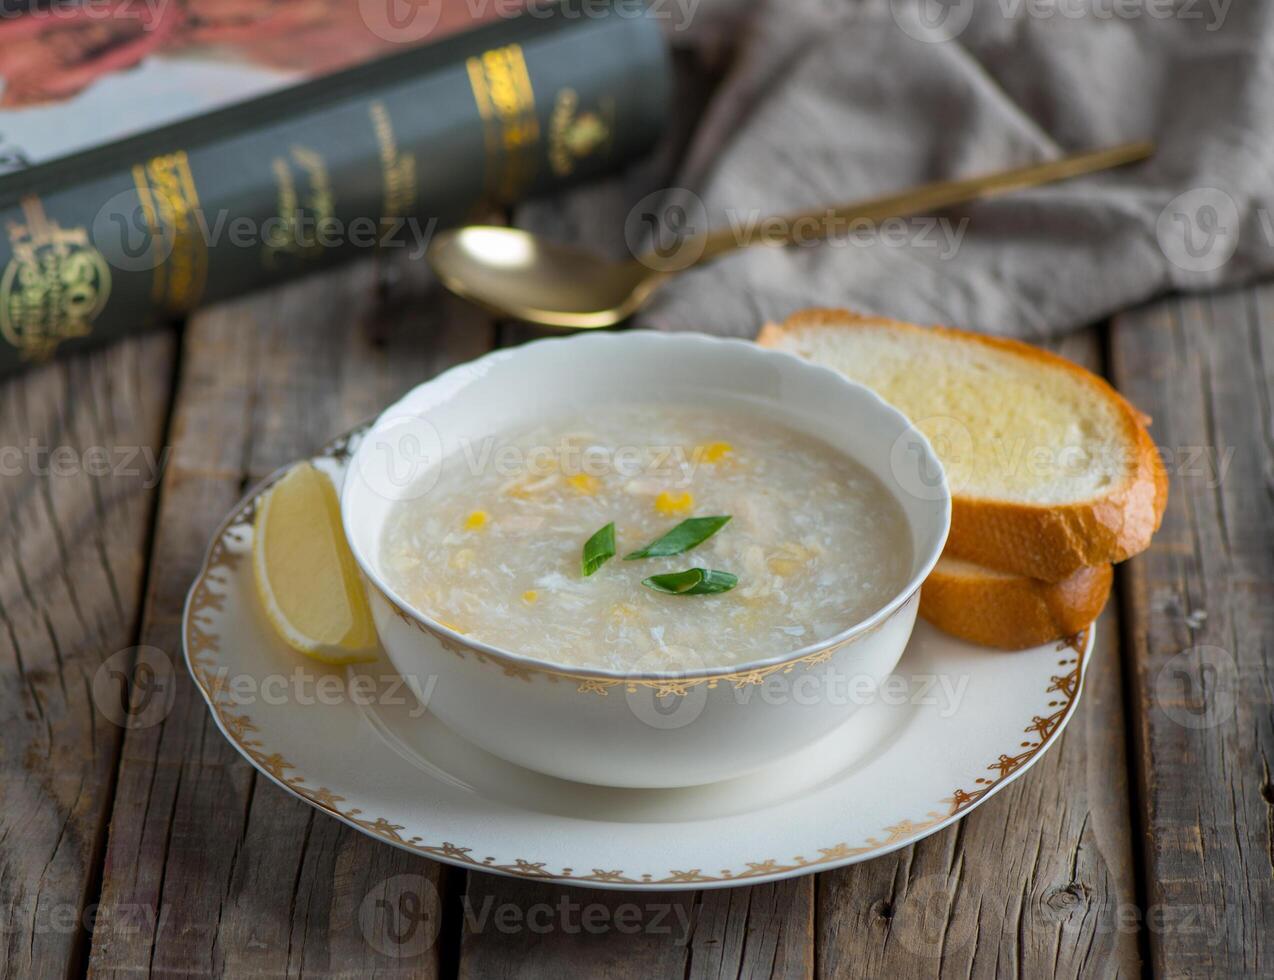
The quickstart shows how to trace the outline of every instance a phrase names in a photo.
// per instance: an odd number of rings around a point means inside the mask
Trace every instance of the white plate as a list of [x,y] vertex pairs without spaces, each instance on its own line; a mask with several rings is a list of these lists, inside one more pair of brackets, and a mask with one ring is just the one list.
[[[855,712],[845,726],[811,747],[759,773],[703,787],[671,790],[618,790],[555,780],[499,760],[454,735],[424,711],[386,661],[330,672],[290,651],[274,634],[257,603],[250,558],[253,509],[259,488],[235,509],[218,532],[187,600],[182,629],[187,663],[223,733],[251,764],[287,791],[375,838],[446,863],[514,876],[619,888],[692,889],[764,882],[859,862],[908,845],[954,822],[1028,769],[1056,740],[1076,708],[1092,644],[1091,628],[1077,642],[1008,653],[964,644],[920,621],[899,666],[895,691]],[[340,482],[350,445],[343,439],[312,461]]]

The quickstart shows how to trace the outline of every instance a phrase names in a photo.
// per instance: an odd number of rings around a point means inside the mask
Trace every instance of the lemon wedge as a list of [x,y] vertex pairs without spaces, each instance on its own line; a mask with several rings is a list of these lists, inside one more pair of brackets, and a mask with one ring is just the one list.
[[336,491],[330,479],[308,462],[296,465],[265,494],[259,504],[254,524],[253,561],[257,590],[263,609],[280,636],[294,649],[316,660],[335,665],[372,661],[377,657],[377,639],[357,567],[343,534]]

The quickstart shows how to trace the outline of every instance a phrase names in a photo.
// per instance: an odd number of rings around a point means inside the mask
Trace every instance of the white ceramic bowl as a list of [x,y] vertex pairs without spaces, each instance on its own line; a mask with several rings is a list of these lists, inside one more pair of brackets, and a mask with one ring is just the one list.
[[[697,335],[628,331],[546,340],[495,352],[419,385],[377,419],[356,450],[342,492],[342,515],[350,546],[366,577],[376,626],[390,659],[437,718],[480,747],[513,763],[561,778],[619,787],[677,787],[743,775],[805,746],[841,725],[895,667],[913,628],[921,584],[942,552],[950,522],[950,494],[940,464],[923,435],[875,394],[832,371],[743,341]],[[490,436],[552,416],[587,413],[591,405],[628,399],[761,409],[773,420],[817,437],[869,468],[895,496],[906,515],[913,541],[912,574],[906,585],[876,613],[819,644],[741,666],[676,673],[636,673],[565,667],[483,644],[440,624],[396,596],[376,559],[382,528],[395,501],[428,492],[431,466]]]

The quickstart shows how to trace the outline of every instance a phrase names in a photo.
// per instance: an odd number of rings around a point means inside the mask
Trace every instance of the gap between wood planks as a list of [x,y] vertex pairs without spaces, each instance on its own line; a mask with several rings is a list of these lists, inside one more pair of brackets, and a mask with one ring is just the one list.
[[1274,976],[1274,791],[1270,784],[1270,761],[1274,756],[1274,427],[1270,390],[1274,387],[1274,286],[1262,285],[1212,294],[1169,298],[1116,317],[1111,339],[1112,376],[1127,396],[1154,417],[1153,440],[1166,451],[1172,486],[1163,525],[1150,550],[1127,563],[1123,604],[1129,624],[1127,649],[1145,891],[1141,907],[1148,918],[1145,937],[1155,973],[1173,976]]
[[[436,973],[437,961],[389,962],[359,937],[358,904],[378,882],[402,873],[437,879],[436,865],[373,841],[259,780],[220,735],[181,664],[177,626],[184,592],[202,557],[209,534],[246,485],[369,416],[420,379],[490,348],[490,326],[423,290],[421,264],[400,271],[396,309],[387,311],[374,268],[365,263],[209,310],[190,320],[173,418],[174,458],[163,483],[142,640],[169,651],[176,664],[177,701],[163,724],[126,733],[102,878],[104,926],[94,933],[90,967],[102,975],[143,972],[360,974],[366,972]],[[163,911],[153,929],[114,928],[117,912],[130,907]],[[376,321],[379,343],[357,328]]]
[[[143,446],[159,461],[175,354],[173,331],[163,330],[7,378],[0,387],[0,443],[12,447],[36,446],[74,453],[77,465],[53,471],[49,457],[3,479],[0,492],[6,514],[6,545],[0,553],[0,651],[13,659],[0,676],[0,706],[7,718],[0,740],[0,932],[0,976],[64,975],[82,968],[87,940],[85,917],[94,895],[123,731],[94,698],[94,679],[110,684],[107,668],[126,670],[137,635],[146,569],[144,554],[156,492],[135,462]],[[106,454],[106,470],[90,466],[88,453],[95,448]]]
[[[84,909],[95,908],[100,901],[105,853],[109,824],[109,815],[113,809],[118,779],[118,752],[115,763],[110,767],[110,778],[104,795],[101,827],[93,848],[89,879],[84,904]],[[168,396],[160,433],[159,447],[167,447],[169,443],[182,351],[183,324],[177,323],[164,328],[173,335],[171,362],[166,384]],[[78,933],[71,961],[68,965],[68,975],[79,975],[86,972],[91,948],[91,934],[87,928],[82,928]],[[146,557],[153,553],[159,503],[159,492],[157,486],[150,495],[140,553]],[[144,561],[140,584],[139,596],[143,597],[149,592],[151,567],[150,561]],[[135,647],[141,640],[142,621],[139,609],[131,642]],[[131,683],[135,680],[136,660],[135,656],[129,660],[126,669]],[[119,743],[121,749],[123,740],[121,736]]]

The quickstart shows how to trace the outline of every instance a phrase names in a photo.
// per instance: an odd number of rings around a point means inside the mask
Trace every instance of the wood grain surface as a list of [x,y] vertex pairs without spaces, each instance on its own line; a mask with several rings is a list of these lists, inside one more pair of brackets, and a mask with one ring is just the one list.
[[34,370],[0,386],[0,506],[4,514],[0,551],[0,975],[8,977],[62,976],[83,966],[87,946],[86,911],[96,891],[125,714],[121,679],[131,669],[143,586],[147,577],[147,542],[164,452],[164,431],[173,373],[174,337],[170,330],[98,354]]
[[1156,974],[1168,976],[1274,977],[1274,493],[1274,324],[1274,290],[1267,286],[1208,296],[1164,301],[1116,318],[1111,335],[1113,380],[1154,420],[1152,432],[1169,468],[1173,488],[1162,528],[1152,548],[1126,565],[1124,600],[1134,699],[1129,708],[1136,735],[1136,760],[1145,869],[1144,930]]

